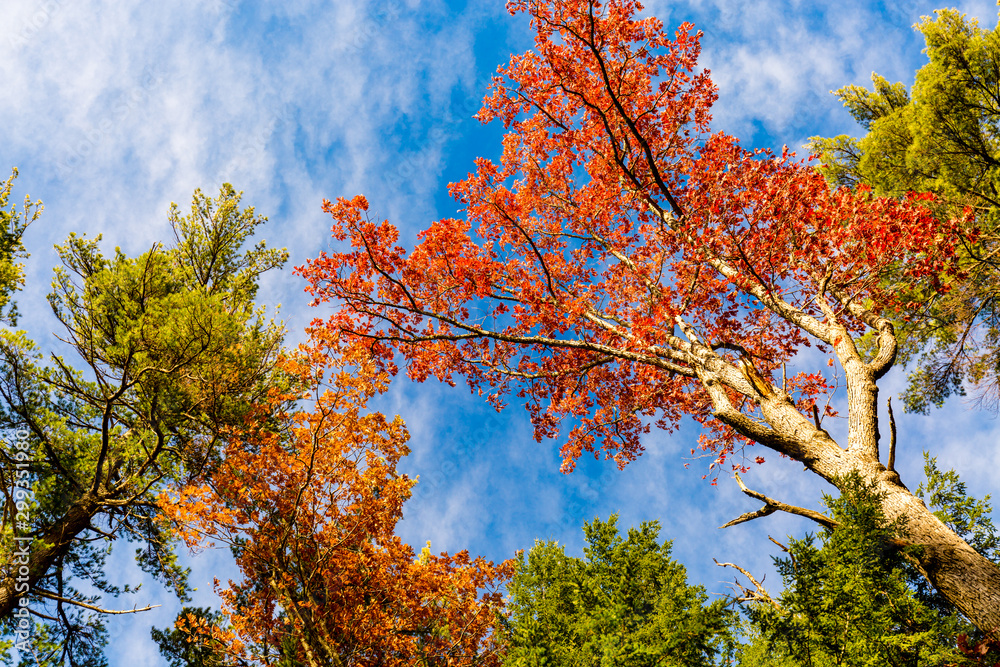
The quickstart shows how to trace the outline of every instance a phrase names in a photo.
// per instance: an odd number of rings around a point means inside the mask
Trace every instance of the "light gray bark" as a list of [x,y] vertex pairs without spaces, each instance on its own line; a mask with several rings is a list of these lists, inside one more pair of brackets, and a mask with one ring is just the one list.
[[[698,375],[711,397],[717,418],[746,437],[802,463],[808,469],[834,485],[854,471],[878,494],[883,495],[882,508],[888,521],[904,518],[907,532],[905,540],[922,548],[919,566],[932,585],[981,630],[1000,636],[1000,567],[980,555],[944,524],[905,486],[897,473],[879,462],[878,380],[890,368],[895,356],[896,340],[890,323],[878,317],[873,323],[879,334],[879,351],[871,361],[863,360],[846,330],[836,325],[826,325],[825,337],[832,346],[846,376],[848,405],[848,441],[845,449],[796,408],[790,396],[780,389],[768,396],[762,396],[749,385],[735,366],[704,347],[692,356]],[[735,409],[724,387],[730,387],[758,402],[763,423]]]

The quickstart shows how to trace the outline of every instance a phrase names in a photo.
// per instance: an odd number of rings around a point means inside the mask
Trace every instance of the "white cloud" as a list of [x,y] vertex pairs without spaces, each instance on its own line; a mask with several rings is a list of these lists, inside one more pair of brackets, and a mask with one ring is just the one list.
[[[648,3],[647,12],[662,17],[669,28],[685,19],[704,31],[701,65],[710,69],[721,94],[715,109],[715,127],[735,135],[749,144],[776,139],[795,150],[812,134],[857,133],[854,122],[830,92],[850,83],[867,84],[872,71],[911,84],[915,70],[924,62],[922,37],[910,28],[923,15],[930,15],[939,5],[921,0],[884,4],[854,0],[847,2],[802,2],[798,0],[690,0],[684,3],[668,3],[657,0]],[[996,4],[982,0],[960,3],[958,8],[991,29],[996,23]]]
[[[447,146],[456,131],[440,138],[431,131],[448,119],[454,96],[475,95],[475,26],[497,13],[478,7],[455,18],[444,3],[294,2],[268,7],[232,0],[205,3],[185,0],[161,5],[130,1],[47,2],[15,1],[0,5],[0,70],[5,94],[0,99],[0,144],[5,162],[22,168],[17,191],[45,199],[47,211],[25,240],[32,252],[28,288],[21,298],[24,324],[42,339],[55,325],[41,304],[55,257],[47,248],[74,232],[105,234],[106,242],[136,253],[167,237],[166,213],[170,200],[186,208],[196,186],[212,192],[225,177],[247,192],[244,200],[272,219],[264,234],[275,245],[288,245],[295,264],[325,248],[329,221],[319,209],[322,198],[366,191],[378,209],[409,226],[433,218]],[[177,607],[167,601],[164,608],[128,627],[114,641],[118,664],[158,663],[145,623],[169,624]],[[310,317],[301,283],[287,271],[266,281],[265,301],[283,301],[294,341]],[[395,177],[402,152],[417,166],[402,183]],[[448,523],[468,505],[452,499]],[[203,555],[192,563],[212,563]]]
[[[478,134],[470,116],[496,64],[480,57],[528,47],[524,17],[503,20],[501,3],[470,3],[457,15],[444,0],[374,3],[357,0],[298,0],[272,6],[235,0],[181,0],[160,4],[130,0],[8,0],[0,5],[0,145],[5,163],[23,168],[18,190],[46,200],[47,212],[26,238],[33,255],[23,309],[25,324],[41,337],[54,326],[41,304],[55,257],[47,248],[71,232],[105,233],[108,242],[136,253],[167,237],[166,212],[170,200],[186,207],[195,186],[210,191],[229,178],[271,222],[263,234],[275,245],[288,245],[295,265],[328,246],[329,219],[319,210],[322,198],[367,193],[374,212],[399,224],[406,242],[437,215],[445,178],[462,177],[473,166],[451,159],[456,152],[496,153],[497,145],[467,146]],[[574,476],[560,476],[555,442],[534,443],[523,410],[516,404],[494,421],[465,390],[406,385],[403,380],[380,405],[388,414],[402,413],[411,429],[413,453],[401,468],[421,476],[400,531],[417,550],[430,538],[435,551],[466,548],[498,560],[538,538],[557,539],[578,555],[583,539],[581,521],[621,511],[621,528],[657,517],[695,581],[730,580],[710,562],[712,556],[764,569],[770,567],[766,537],[813,529],[802,520],[778,516],[719,532],[715,527],[757,506],[725,478],[714,488],[701,480],[702,460],[682,468],[693,430],[649,436],[646,455],[620,473],[608,462],[583,461]],[[767,140],[797,148],[809,135],[854,131],[853,122],[828,91],[853,82],[865,82],[872,70],[907,82],[922,62],[921,41],[908,26],[935,7],[916,0],[896,4],[888,20],[875,2],[719,1],[676,3],[654,0],[648,6],[669,24],[693,17],[705,32],[703,61],[721,88],[715,125],[751,142]],[[906,463],[903,479],[915,487],[920,471],[919,450],[933,444],[943,467],[956,466],[977,496],[995,488],[998,428],[956,402],[929,418],[900,416],[900,449]],[[824,483],[769,453],[767,464],[746,478],[752,487],[786,501],[815,507]],[[293,341],[310,318],[327,312],[307,310],[301,282],[287,271],[265,279],[264,300],[284,303]],[[155,663],[145,626],[120,649],[120,664]],[[996,7],[982,0],[965,6],[992,28]],[[210,558],[198,561],[202,580],[221,564]]]

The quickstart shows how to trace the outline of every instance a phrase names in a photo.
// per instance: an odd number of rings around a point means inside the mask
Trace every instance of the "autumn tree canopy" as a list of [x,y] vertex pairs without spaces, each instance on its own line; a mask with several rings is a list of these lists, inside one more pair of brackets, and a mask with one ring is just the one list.
[[[627,0],[510,1],[511,12],[531,15],[536,47],[501,68],[478,118],[502,123],[507,130],[499,160],[481,157],[469,177],[450,188],[465,210],[465,218],[438,220],[423,232],[413,250],[401,248],[393,225],[369,216],[364,196],[326,203],[341,251],[322,254],[298,270],[309,280],[316,302],[337,303],[337,311],[312,325],[315,348],[361,348],[389,373],[401,362],[413,380],[463,378],[498,406],[522,401],[531,415],[537,439],[564,435],[565,470],[584,452],[602,453],[622,466],[642,452],[642,436],[654,426],[671,431],[688,415],[705,426],[702,447],[715,452],[717,464],[743,465],[736,452],[758,457],[767,449],[791,458],[836,486],[853,471],[878,494],[888,522],[906,517],[906,541],[920,547],[919,565],[930,581],[982,630],[1000,629],[1000,569],[979,555],[909,491],[893,468],[894,445],[883,441],[877,410],[878,382],[894,364],[899,344],[887,308],[897,305],[903,286],[921,283],[930,291],[942,289],[954,267],[957,221],[943,221],[932,212],[933,194],[882,199],[867,188],[831,189],[817,171],[788,152],[745,151],[734,137],[710,130],[710,108],[717,94],[707,71],[697,69],[700,33],[683,23],[671,39],[656,18],[638,18],[640,4]],[[821,424],[837,376],[847,398],[847,442],[837,442]],[[809,346],[829,357],[829,364],[793,371]]]
[[431,555],[429,545],[419,556],[394,533],[414,481],[395,471],[400,458],[407,453],[408,434],[402,420],[364,411],[366,402],[386,381],[340,359],[327,385],[318,381],[327,361],[315,358],[286,363],[286,369],[312,386],[312,410],[296,411],[280,394],[260,403],[243,427],[229,432],[220,464],[159,502],[189,546],[229,545],[242,575],[241,581],[218,584],[226,623],[211,623],[202,615],[182,613],[177,626],[195,645],[217,657],[219,664],[262,665],[279,664],[319,666],[448,664],[463,667],[500,665],[493,629],[504,603],[498,588],[511,576],[513,560],[496,565],[467,553]]

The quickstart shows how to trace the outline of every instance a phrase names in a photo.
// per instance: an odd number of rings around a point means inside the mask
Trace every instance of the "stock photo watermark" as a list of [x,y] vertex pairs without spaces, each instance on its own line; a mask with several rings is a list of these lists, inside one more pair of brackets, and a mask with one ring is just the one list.
[[17,606],[13,613],[14,621],[15,647],[20,653],[30,651],[29,640],[33,625],[28,608],[30,585],[30,550],[32,539],[32,510],[34,498],[29,467],[31,457],[28,429],[20,429],[15,432],[14,452],[15,468],[13,491],[13,497],[16,511],[15,520],[13,561],[15,584],[14,592],[17,597]]
[[51,23],[54,16],[64,5],[63,0],[45,0],[22,24],[8,39],[8,43],[14,51],[18,51],[27,46],[29,42]]

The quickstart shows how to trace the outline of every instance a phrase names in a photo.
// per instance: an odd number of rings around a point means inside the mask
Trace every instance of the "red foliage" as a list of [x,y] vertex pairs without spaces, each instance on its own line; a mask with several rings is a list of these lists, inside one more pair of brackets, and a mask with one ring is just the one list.
[[967,635],[959,635],[957,639],[960,652],[966,657],[973,661],[973,664],[982,665],[986,667],[1000,667],[1000,662],[994,662],[1000,655],[1000,639],[986,638],[971,644]]
[[[343,304],[331,317],[312,323],[316,346],[332,337],[368,350],[392,373],[399,352],[412,379],[464,377],[473,389],[487,389],[498,407],[514,396],[527,405],[538,438],[557,436],[565,419],[572,424],[563,453],[566,471],[584,451],[600,451],[622,466],[642,452],[641,437],[652,425],[670,430],[687,414],[712,430],[705,444],[723,462],[734,447],[750,441],[718,421],[704,381],[712,365],[695,347],[699,340],[720,349],[746,349],[765,377],[812,343],[826,351],[853,344],[847,335],[878,328],[877,314],[896,303],[888,279],[935,282],[953,258],[950,230],[921,205],[927,194],[900,201],[875,197],[866,191],[830,190],[821,175],[788,152],[746,151],[733,137],[709,131],[710,108],[717,94],[707,71],[697,69],[700,33],[684,23],[670,39],[656,18],[638,19],[639,4],[630,0],[509,2],[512,13],[527,12],[537,33],[535,48],[502,67],[478,117],[507,127],[500,162],[479,158],[474,172],[450,189],[465,208],[465,219],[443,219],[429,226],[411,252],[397,246],[398,232],[388,222],[369,219],[364,196],[324,203],[333,220],[333,236],[351,248],[322,255],[300,268],[316,301]],[[805,412],[827,388],[827,377],[813,372],[788,378],[786,388]],[[730,383],[726,392],[745,412],[755,409],[754,394]]]

